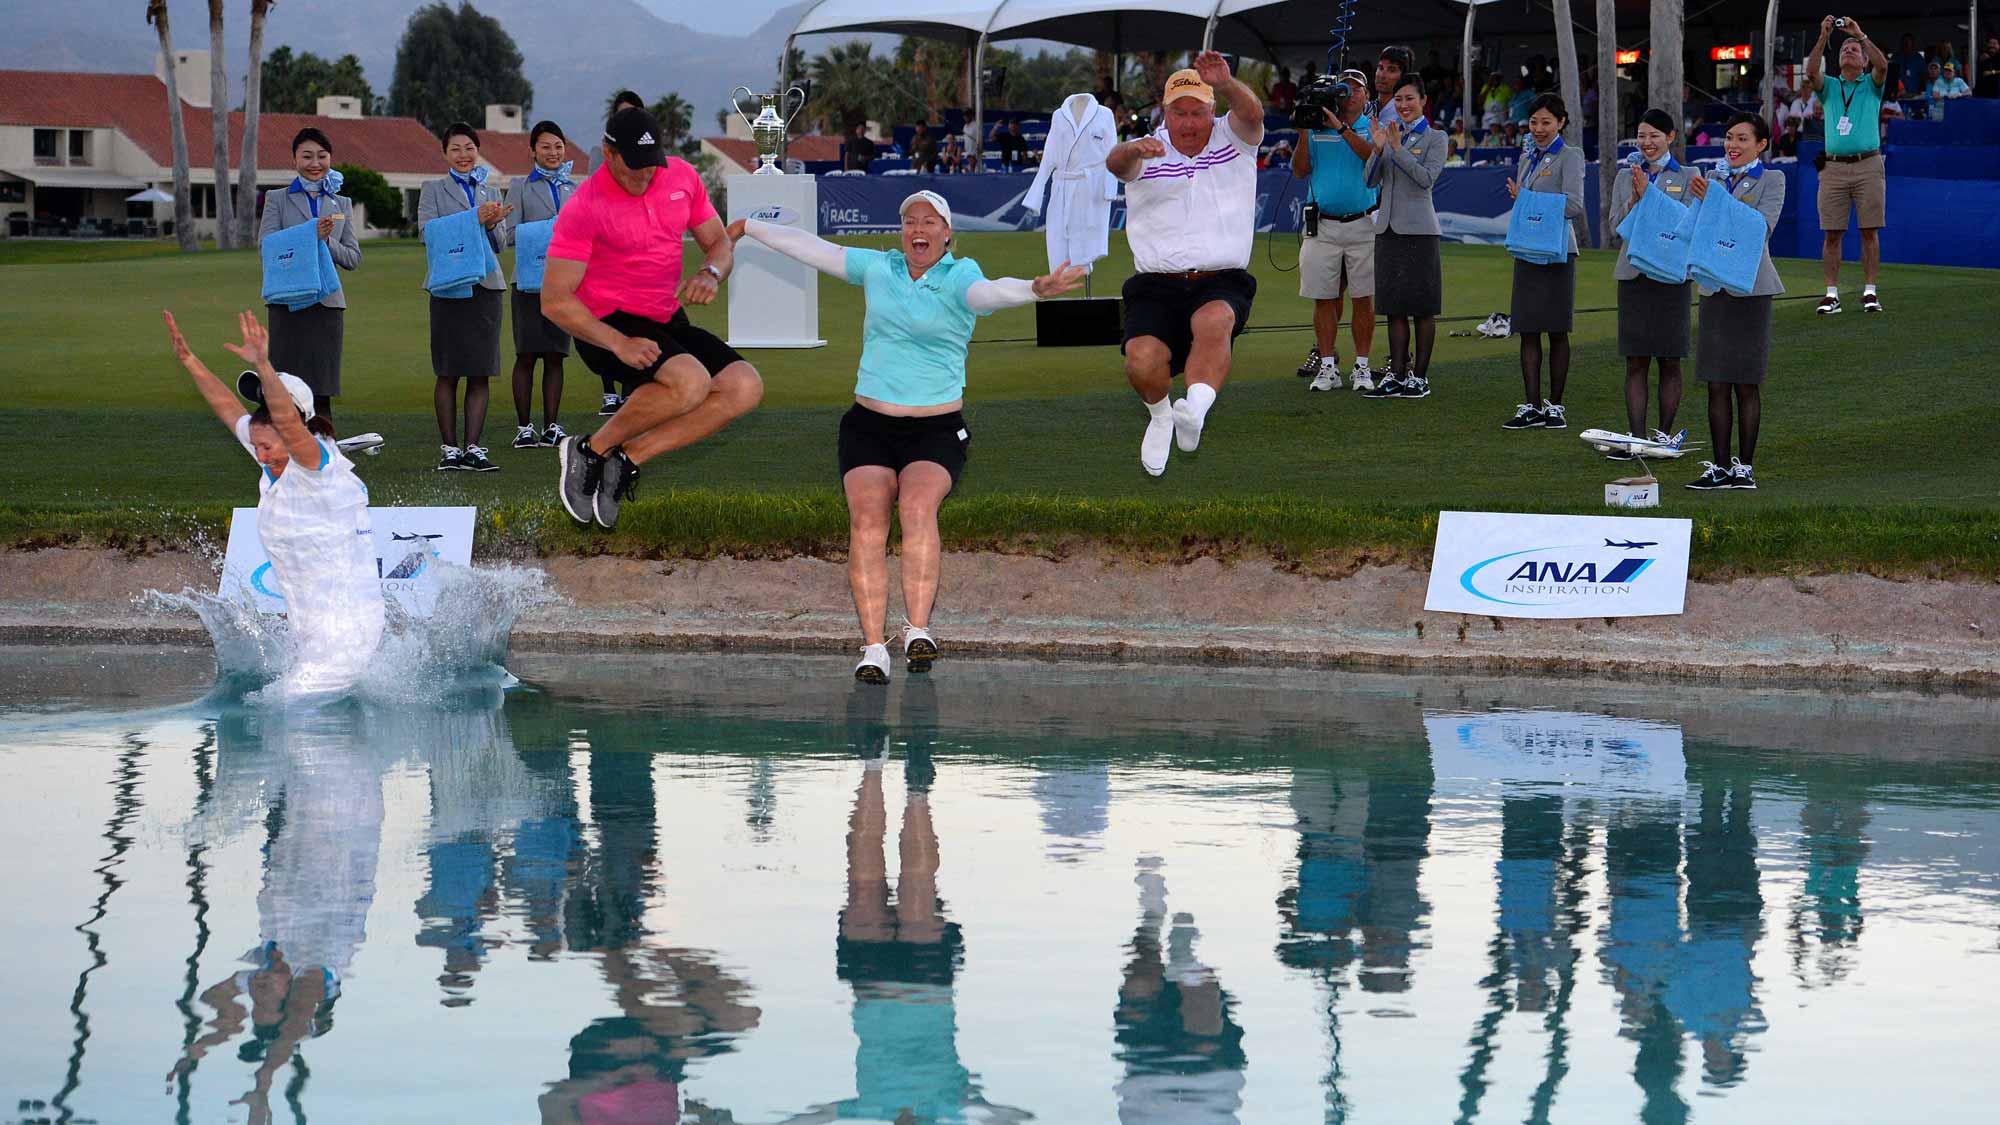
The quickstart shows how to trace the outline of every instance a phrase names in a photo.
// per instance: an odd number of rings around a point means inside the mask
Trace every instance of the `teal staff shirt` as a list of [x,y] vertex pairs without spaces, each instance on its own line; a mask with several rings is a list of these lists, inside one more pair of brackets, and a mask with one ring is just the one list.
[[920,277],[912,280],[904,253],[848,248],[844,265],[849,283],[862,287],[867,297],[862,349],[855,394],[901,406],[934,406],[963,397],[967,349],[978,317],[967,305],[967,290],[985,278],[977,262],[947,254]]
[[1824,112],[1825,152],[1831,156],[1856,155],[1879,151],[1880,144],[1880,118],[1882,106],[1882,90],[1871,71],[1850,82],[1836,73],[1825,75],[1820,96]]
[[[1375,206],[1378,190],[1365,185],[1365,161],[1355,154],[1343,136],[1331,130],[1314,130],[1309,135],[1309,145],[1311,197],[1318,205],[1323,215],[1339,216],[1364,212]],[[1371,129],[1370,118],[1364,113],[1350,128],[1367,138]]]

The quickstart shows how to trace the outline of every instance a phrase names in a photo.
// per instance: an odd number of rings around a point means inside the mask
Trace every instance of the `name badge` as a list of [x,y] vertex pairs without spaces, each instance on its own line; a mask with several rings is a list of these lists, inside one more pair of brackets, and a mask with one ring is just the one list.
[[1541,170],[1538,174],[1538,176],[1545,177],[1551,175],[1553,171],[1553,167],[1548,167]]
[[1853,128],[1853,124],[1851,118],[1844,114],[1839,120],[1837,124],[1837,131],[1839,135],[1844,137],[1850,135]]
[[1670,185],[1664,189],[1671,194],[1681,194],[1683,189],[1680,186]]

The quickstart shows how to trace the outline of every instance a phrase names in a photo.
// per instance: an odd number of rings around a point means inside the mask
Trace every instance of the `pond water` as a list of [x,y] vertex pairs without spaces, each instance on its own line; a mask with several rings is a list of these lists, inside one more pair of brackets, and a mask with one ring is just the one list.
[[0,1066],[0,1121],[1083,1122],[1990,1121],[2000,967],[2000,702],[1980,698],[1671,685],[951,660],[883,689],[851,684],[845,657],[517,655],[518,686],[421,703],[349,701],[307,710],[207,695],[215,670],[206,650],[0,648],[0,869],[13,924],[0,941],[0,1006],[12,1030]]

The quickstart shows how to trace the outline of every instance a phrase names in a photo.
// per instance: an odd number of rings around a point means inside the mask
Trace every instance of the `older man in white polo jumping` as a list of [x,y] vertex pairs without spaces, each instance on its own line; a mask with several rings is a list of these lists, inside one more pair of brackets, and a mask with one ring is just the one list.
[[[1257,148],[1264,134],[1262,105],[1251,89],[1233,76],[1223,55],[1209,50],[1169,78],[1164,89],[1164,124],[1154,133],[1116,146],[1105,160],[1108,170],[1127,185],[1127,232],[1138,272],[1123,287],[1125,371],[1151,415],[1141,446],[1141,466],[1154,477],[1164,473],[1173,443],[1186,453],[1197,449],[1209,410],[1230,370],[1232,339],[1245,328],[1257,285],[1248,268],[1254,238]],[[1169,402],[1175,373],[1185,374],[1186,398]],[[1219,92],[1231,110],[1218,120],[1213,107]]]

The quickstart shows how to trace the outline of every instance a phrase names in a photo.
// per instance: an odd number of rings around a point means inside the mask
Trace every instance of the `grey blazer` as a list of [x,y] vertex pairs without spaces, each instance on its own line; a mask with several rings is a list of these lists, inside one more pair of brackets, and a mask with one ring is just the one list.
[[[1672,199],[1683,204],[1692,204],[1692,197],[1688,190],[1688,185],[1694,174],[1685,165],[1661,171],[1647,190],[1665,190]],[[1624,220],[1636,204],[1631,182],[1629,166],[1621,166],[1621,170],[1614,180],[1610,223],[1614,229]],[[1643,274],[1628,261],[1629,246],[1622,243],[1614,272],[1614,281],[1638,280]]]
[[[1769,251],[1769,239],[1780,219],[1786,195],[1786,179],[1784,174],[1765,164],[1760,177],[1741,181],[1733,194],[1736,199],[1749,205],[1760,212],[1766,223],[1766,241],[1755,282],[1749,296],[1776,296],[1785,292],[1776,272]],[[1728,174],[1722,170],[1712,170],[1707,177],[1713,186],[1722,183]],[[1708,296],[1718,291],[1697,286],[1702,296]]]
[[[517,176],[510,182],[506,200],[514,205],[514,212],[508,216],[509,238],[510,243],[514,225],[550,220],[557,217],[557,210],[550,193],[550,185],[545,181],[529,181],[528,176]],[[577,186],[573,183],[557,189],[565,203],[574,193]]]
[[1448,157],[1448,139],[1442,130],[1432,127],[1412,140],[1407,133],[1398,145],[1378,148],[1365,164],[1364,174],[1366,185],[1381,188],[1375,226],[1378,233],[1440,236],[1442,232],[1432,202],[1432,189]]
[[[468,206],[465,191],[450,175],[425,182],[421,190],[417,217],[419,233],[429,220],[475,209]],[[496,254],[506,247],[511,237],[510,214],[487,230],[488,238]],[[481,204],[503,202],[500,191],[489,182],[476,186],[476,201]],[[500,270],[496,267],[477,283],[480,288],[505,291],[507,285]]]
[[[264,210],[260,223],[260,238],[300,224],[316,222],[305,193],[293,193],[283,188],[266,190]],[[331,201],[321,202],[322,213],[339,213],[344,219],[335,226],[327,242],[332,259],[337,267],[351,271],[360,265],[361,254],[353,216],[353,204],[349,198],[335,194]],[[324,307],[343,309],[347,306],[344,287],[321,302]]]
[[1518,160],[1515,178],[1524,190],[1560,193],[1566,196],[1564,214],[1569,222],[1569,253],[1573,256],[1580,252],[1573,221],[1586,215],[1584,187],[1584,158],[1582,148],[1565,143],[1561,151],[1554,156],[1541,161],[1531,182],[1528,177],[1529,154],[1524,152]]

